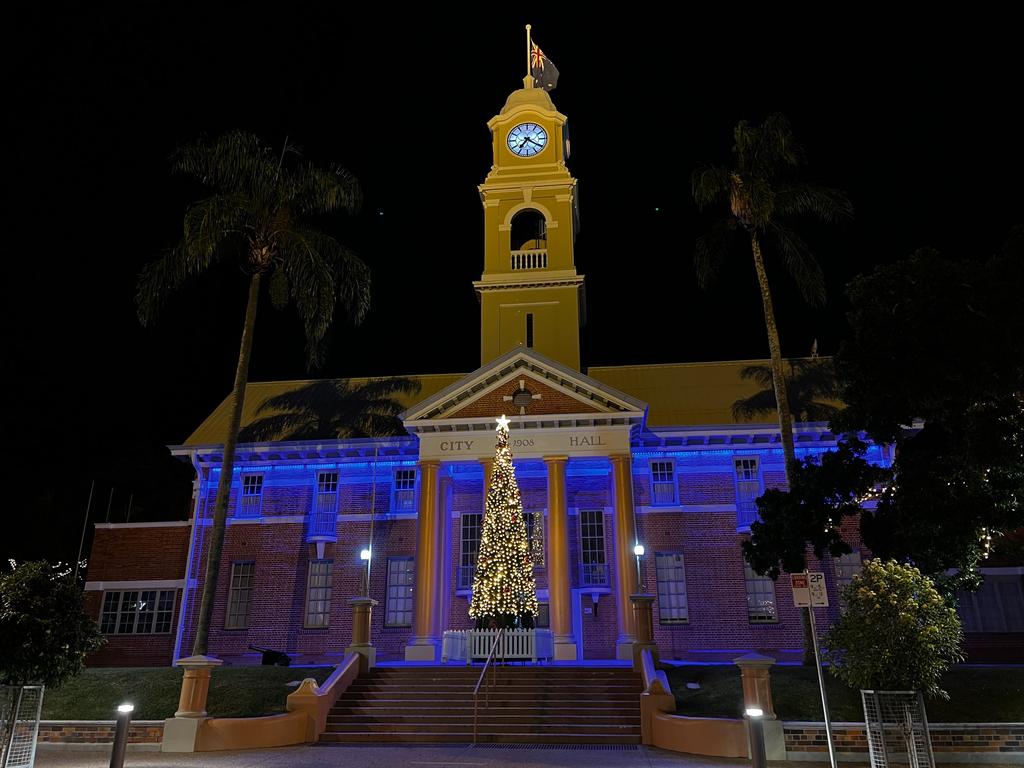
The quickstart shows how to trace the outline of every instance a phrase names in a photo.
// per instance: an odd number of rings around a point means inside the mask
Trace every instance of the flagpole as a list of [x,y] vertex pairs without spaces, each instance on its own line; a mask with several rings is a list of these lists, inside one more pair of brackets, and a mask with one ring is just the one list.
[[532,84],[532,79],[530,79],[532,74],[531,58],[532,56],[532,48],[531,25],[527,23],[526,27],[527,39],[527,69],[526,73],[527,77],[527,82]]

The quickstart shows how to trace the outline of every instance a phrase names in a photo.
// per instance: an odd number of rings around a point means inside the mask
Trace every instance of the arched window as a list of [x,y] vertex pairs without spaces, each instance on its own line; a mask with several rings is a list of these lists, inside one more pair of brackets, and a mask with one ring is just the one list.
[[524,209],[516,214],[511,221],[510,234],[511,270],[542,269],[547,267],[546,219],[539,211],[532,209]]

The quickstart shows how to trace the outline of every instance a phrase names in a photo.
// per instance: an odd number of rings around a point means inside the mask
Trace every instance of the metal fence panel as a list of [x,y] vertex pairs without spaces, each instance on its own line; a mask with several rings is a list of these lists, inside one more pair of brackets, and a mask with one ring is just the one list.
[[928,731],[928,726],[923,697],[920,692],[902,691],[880,691],[862,690],[862,696],[870,758],[872,768],[890,768],[895,762],[908,763],[913,768],[934,768],[934,759]]
[[40,717],[44,690],[43,686],[5,687],[0,687],[0,765],[4,768],[33,768]]

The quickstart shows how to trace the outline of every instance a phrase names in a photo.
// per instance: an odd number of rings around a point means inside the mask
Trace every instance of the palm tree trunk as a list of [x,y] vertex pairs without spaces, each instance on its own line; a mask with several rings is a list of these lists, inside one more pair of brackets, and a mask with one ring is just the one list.
[[[789,487],[791,466],[796,463],[795,454],[792,417],[790,411],[781,355],[780,345],[769,285],[759,242],[755,233],[751,232],[751,243],[757,277],[762,296],[770,354],[770,362],[777,405],[784,457],[786,481]],[[803,627],[804,647],[803,665],[814,665],[809,608],[801,611]]]
[[[255,272],[251,275],[246,311],[232,396],[232,410],[224,448],[223,459],[214,508],[213,524],[210,536],[204,580],[203,594],[192,655],[207,655],[208,637],[217,585],[226,521],[227,508],[233,477],[234,458],[244,402],[253,337],[260,282],[260,272]],[[202,521],[196,520],[195,524],[200,525]]]

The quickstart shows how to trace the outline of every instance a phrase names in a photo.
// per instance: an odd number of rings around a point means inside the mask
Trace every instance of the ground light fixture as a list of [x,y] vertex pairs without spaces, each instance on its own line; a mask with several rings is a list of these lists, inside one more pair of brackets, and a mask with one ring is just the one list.
[[363,561],[369,561],[371,558],[371,550],[368,548],[363,548],[360,553],[360,559]]
[[109,768],[123,768],[125,754],[128,737],[128,732],[134,705],[130,703],[123,703],[117,707],[117,718]]
[[760,707],[746,707],[745,712],[747,717],[749,736],[750,754],[753,768],[767,768],[764,738],[763,711]]

